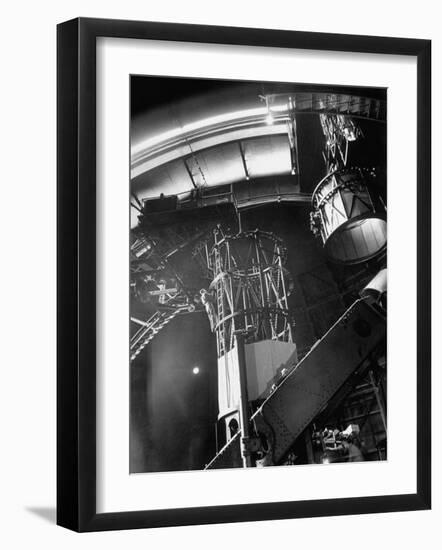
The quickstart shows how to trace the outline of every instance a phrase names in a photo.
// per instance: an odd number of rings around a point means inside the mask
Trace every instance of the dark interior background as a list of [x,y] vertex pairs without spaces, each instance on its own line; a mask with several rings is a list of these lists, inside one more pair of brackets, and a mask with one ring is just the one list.
[[[210,331],[206,313],[195,313],[177,317],[159,333],[132,364],[130,380],[130,469],[131,473],[144,472],[201,469],[216,453],[215,428],[217,413],[217,366],[215,337]],[[288,250],[288,268],[294,280],[294,288],[289,303],[296,325],[294,335],[301,357],[354,300],[363,282],[370,279],[378,270],[377,260],[351,267],[342,267],[328,261],[324,254],[321,243],[315,239],[309,229],[309,205],[298,204],[291,206],[272,205],[249,211],[243,218],[244,228],[273,231],[284,240]],[[150,109],[189,97],[240,85],[243,93],[271,93],[308,90],[342,92],[385,99],[387,90],[321,86],[305,84],[263,83],[158,77],[132,76],[131,81],[131,116],[134,118]],[[311,192],[326,172],[322,158],[323,138],[319,118],[314,115],[298,116],[298,141],[302,191]],[[362,167],[376,167],[383,176],[381,193],[386,197],[386,125],[378,122],[361,121],[360,126],[365,136],[351,146],[350,163]],[[132,312],[142,317],[143,305],[132,302]],[[196,365],[201,371],[196,375],[192,372]],[[196,287],[202,281],[195,280]]]

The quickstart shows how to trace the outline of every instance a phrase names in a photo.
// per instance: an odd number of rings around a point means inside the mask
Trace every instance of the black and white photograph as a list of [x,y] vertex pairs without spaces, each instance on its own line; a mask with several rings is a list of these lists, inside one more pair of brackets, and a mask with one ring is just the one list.
[[130,473],[310,465],[387,460],[388,453],[387,406],[387,89],[300,83],[261,82],[131,75],[130,80],[130,289],[130,430],[129,455]]
[[329,1],[260,3],[252,0],[139,2],[27,1],[4,4],[2,35],[2,216],[2,364],[1,547],[7,550],[31,549],[44,540],[44,550],[135,549],[252,550],[294,545],[314,550],[344,546],[401,550],[437,547],[442,525],[442,439],[439,434],[442,342],[442,215],[441,154],[442,40],[438,4],[431,0],[398,5],[381,0],[332,6]]

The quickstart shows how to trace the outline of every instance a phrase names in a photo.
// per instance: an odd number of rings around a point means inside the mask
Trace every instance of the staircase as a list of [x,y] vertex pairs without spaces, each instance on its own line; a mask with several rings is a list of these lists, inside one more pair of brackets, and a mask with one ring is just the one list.
[[170,311],[158,311],[154,313],[132,337],[130,343],[130,360],[133,361],[150,341],[154,338],[156,334],[174,318],[184,308],[177,308]]

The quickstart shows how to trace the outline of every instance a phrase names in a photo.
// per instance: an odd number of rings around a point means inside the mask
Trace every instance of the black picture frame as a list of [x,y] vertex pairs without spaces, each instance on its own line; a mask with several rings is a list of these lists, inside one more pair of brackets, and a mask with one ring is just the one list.
[[[431,207],[431,40],[362,36],[165,23],[80,18],[62,23],[57,27],[57,141],[58,219],[57,310],[58,319],[57,354],[58,369],[57,392],[57,524],[79,532],[184,525],[404,511],[429,509],[431,505],[431,346],[430,337],[431,297],[430,293]],[[417,216],[418,226],[417,243],[417,490],[415,494],[235,505],[109,513],[96,513],[96,242],[92,237],[96,232],[96,37],[107,37],[291,48],[344,52],[390,54],[417,57],[417,63]]]

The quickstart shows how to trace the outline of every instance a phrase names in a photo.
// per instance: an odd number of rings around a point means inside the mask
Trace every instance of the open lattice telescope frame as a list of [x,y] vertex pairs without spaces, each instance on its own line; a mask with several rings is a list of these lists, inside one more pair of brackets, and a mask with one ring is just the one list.
[[215,313],[214,331],[216,335],[218,356],[221,357],[233,348],[235,340],[235,334],[239,332],[245,336],[245,342],[250,343],[268,339],[288,342],[292,342],[292,321],[290,317],[287,299],[290,287],[290,275],[284,267],[287,251],[281,239],[270,233],[257,230],[239,233],[235,235],[226,235],[218,228],[213,231],[214,240],[211,249],[206,243],[206,255],[207,265],[212,281],[209,288]]

